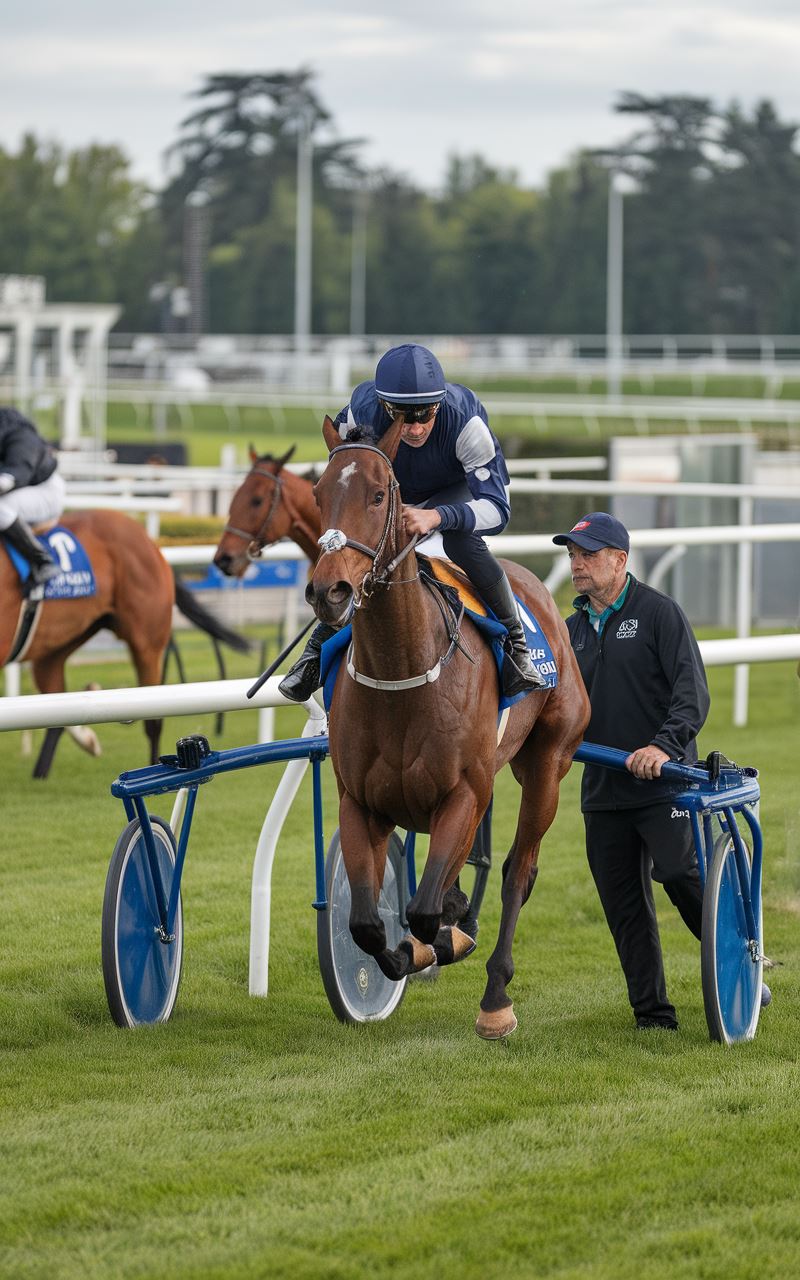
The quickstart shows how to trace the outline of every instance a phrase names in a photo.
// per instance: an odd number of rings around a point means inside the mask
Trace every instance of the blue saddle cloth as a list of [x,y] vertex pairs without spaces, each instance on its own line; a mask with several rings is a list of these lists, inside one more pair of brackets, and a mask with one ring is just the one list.
[[[518,610],[531,654],[532,664],[544,678],[548,688],[556,688],[558,681],[557,669],[550,645],[538,623],[527,607],[517,598]],[[352,629],[349,624],[323,644],[321,655],[321,673],[325,708],[329,712],[340,665],[350,642]],[[483,616],[465,608],[465,614],[470,618],[491,648],[494,655],[502,688],[503,642],[507,635],[507,629],[493,615]],[[498,713],[529,695],[527,691],[508,698],[501,694]]]
[[[59,575],[52,578],[45,584],[44,599],[73,599],[95,595],[96,589],[95,577],[86,552],[73,532],[61,526],[57,526],[43,535],[38,535],[38,539],[48,550],[61,571]],[[31,573],[30,565],[18,551],[3,539],[8,554],[23,584],[27,581]]]

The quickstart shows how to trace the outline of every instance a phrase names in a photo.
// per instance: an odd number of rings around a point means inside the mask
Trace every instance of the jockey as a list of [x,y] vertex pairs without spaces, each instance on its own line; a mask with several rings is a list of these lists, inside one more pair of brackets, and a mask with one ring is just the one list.
[[[509,519],[508,473],[499,443],[488,425],[486,411],[474,393],[463,385],[447,383],[437,357],[420,344],[405,344],[388,350],[378,363],[374,380],[359,384],[334,422],[343,440],[356,427],[369,431],[376,443],[400,418],[404,423],[394,465],[403,505],[404,528],[409,535],[441,532],[445,554],[465,572],[489,608],[508,631],[502,690],[507,696],[547,687],[532,663],[508,578],[482,538],[503,531]],[[278,687],[285,696],[304,702],[320,684],[320,647],[336,629],[319,623],[302,654]]]
[[37,586],[62,572],[49,553],[35,537],[30,526],[53,521],[59,518],[63,509],[65,490],[63,480],[57,471],[57,462],[53,449],[39,434],[33,423],[15,408],[0,407],[0,534],[21,554],[31,567],[30,586]]

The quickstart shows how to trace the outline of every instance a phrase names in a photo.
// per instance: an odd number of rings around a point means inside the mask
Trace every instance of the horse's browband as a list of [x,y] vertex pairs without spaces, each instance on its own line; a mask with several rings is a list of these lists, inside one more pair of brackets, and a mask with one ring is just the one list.
[[392,463],[388,455],[377,446],[366,442],[355,441],[345,442],[331,450],[329,454],[329,460],[337,453],[346,449],[360,449],[375,452],[392,468]]

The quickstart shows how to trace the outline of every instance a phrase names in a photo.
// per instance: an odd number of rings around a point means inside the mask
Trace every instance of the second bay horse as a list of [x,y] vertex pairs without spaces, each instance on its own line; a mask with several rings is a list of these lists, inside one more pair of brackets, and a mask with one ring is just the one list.
[[[315,489],[323,530],[320,555],[306,593],[319,619],[333,625],[352,619],[352,646],[338,673],[330,713],[330,751],[340,795],[340,836],[351,892],[350,932],[358,946],[374,957],[385,975],[396,980],[437,960],[442,964],[469,953],[473,941],[456,928],[441,930],[442,900],[461,870],[491,796],[494,774],[508,762],[523,791],[516,834],[503,868],[501,923],[497,943],[486,965],[488,979],[475,1028],[487,1039],[502,1039],[517,1026],[507,988],[513,974],[512,945],[518,916],[535,883],[540,843],[555,817],[560,785],[588,721],[589,705],[565,626],[547,589],[526,569],[504,562],[516,595],[530,608],[549,641],[560,677],[556,689],[533,692],[511,707],[502,735],[498,730],[498,677],[494,657],[468,618],[456,629],[420,578],[419,563],[403,527],[402,505],[392,467],[403,422],[389,429],[379,445],[351,439],[344,443],[328,417],[322,430],[331,458]],[[412,936],[390,951],[377,905],[384,872],[388,838],[395,826],[430,834],[428,858],[416,892],[406,911]]]
[[250,449],[251,469],[233,496],[227,522],[214,557],[214,565],[228,576],[241,577],[264,548],[287,536],[296,542],[314,565],[319,555],[320,514],[314,498],[313,485],[309,479],[284,469],[294,452],[293,445],[286,454],[279,458]]
[[[106,628],[127,644],[140,686],[161,684],[165,654],[172,633],[173,604],[199,629],[241,651],[249,649],[248,641],[219,622],[173,574],[172,570],[141,524],[125,514],[112,510],[88,510],[65,514],[58,523],[75,534],[89,556],[96,582],[95,594],[81,598],[44,600],[32,638],[18,659],[30,662],[35,686],[41,693],[57,693],[65,690],[64,666],[68,657],[99,631]],[[10,661],[23,598],[18,576],[7,555],[0,553],[0,666]],[[48,729],[34,772],[34,777],[46,778],[62,729]],[[151,764],[157,761],[162,720],[144,721]],[[96,754],[96,738],[73,733],[80,746]]]

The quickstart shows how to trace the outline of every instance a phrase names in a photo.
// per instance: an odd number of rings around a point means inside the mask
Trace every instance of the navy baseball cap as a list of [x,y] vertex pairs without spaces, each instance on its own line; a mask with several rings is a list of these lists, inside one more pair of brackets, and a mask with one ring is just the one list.
[[566,545],[571,542],[587,551],[593,551],[608,547],[630,552],[630,540],[628,532],[624,525],[609,513],[601,512],[591,512],[581,517],[569,532],[554,536],[552,540],[556,545]]
[[417,405],[437,403],[444,399],[446,388],[444,373],[438,360],[432,352],[420,344],[409,343],[392,348],[383,355],[376,368],[375,379],[376,393],[380,399],[393,404],[410,404]]

